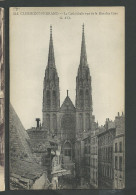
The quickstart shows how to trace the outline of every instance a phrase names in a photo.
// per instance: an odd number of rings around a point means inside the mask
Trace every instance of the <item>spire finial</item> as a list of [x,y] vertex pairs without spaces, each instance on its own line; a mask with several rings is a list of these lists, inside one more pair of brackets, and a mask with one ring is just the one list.
[[55,68],[55,61],[54,52],[53,43],[52,30],[52,25],[50,25],[50,38],[49,47],[48,60],[48,65],[50,65],[50,68],[51,66]]
[[84,27],[84,22],[82,25],[82,37],[81,50],[80,61],[80,65],[83,66],[87,66],[87,58],[86,49],[85,40]]
[[50,33],[52,36],[52,25],[50,25]]
[[83,22],[82,29],[83,34],[84,32],[84,24]]
[[67,90],[67,97],[68,95],[68,91],[70,90]]

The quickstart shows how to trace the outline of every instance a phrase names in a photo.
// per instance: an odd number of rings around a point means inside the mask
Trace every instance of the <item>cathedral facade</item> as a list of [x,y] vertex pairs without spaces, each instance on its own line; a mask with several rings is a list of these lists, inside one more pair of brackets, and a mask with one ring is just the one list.
[[83,132],[91,132],[93,127],[94,117],[92,114],[93,109],[92,108],[92,96],[91,77],[87,59],[86,47],[85,40],[84,26],[83,24],[81,47],[80,62],[77,73],[76,82],[76,100],[74,105],[70,98],[68,94],[68,89],[67,92],[67,96],[61,106],[60,103],[59,77],[57,71],[57,65],[55,64],[55,60],[53,42],[52,31],[52,27],[50,27],[50,34],[49,49],[47,66],[45,72],[44,80],[43,95],[43,107],[42,112],[43,116],[42,123],[42,128],[46,130],[49,135],[56,136],[60,140],[61,144],[62,161],[62,165],[64,165],[64,168],[70,168],[74,166],[75,158],[75,143],[78,138],[82,136]]

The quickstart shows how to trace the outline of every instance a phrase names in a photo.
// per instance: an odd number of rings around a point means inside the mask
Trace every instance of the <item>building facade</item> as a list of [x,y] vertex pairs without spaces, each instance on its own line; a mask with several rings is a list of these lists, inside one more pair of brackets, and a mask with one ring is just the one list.
[[123,113],[122,113],[121,117],[118,112],[118,116],[115,117],[115,121],[116,131],[115,137],[113,145],[114,151],[113,155],[114,161],[114,188],[117,189],[121,189],[125,187],[125,117]]
[[113,171],[114,164],[113,157],[113,144],[115,137],[115,123],[111,121],[108,120],[110,119],[107,119],[105,125],[105,131],[104,131],[98,135],[98,186],[101,188],[107,188],[112,189],[113,187],[114,178]]
[[50,36],[49,49],[47,66],[45,72],[44,82],[43,95],[43,118],[42,127],[51,135],[56,135],[59,140],[60,140],[62,148],[62,164],[64,168],[69,169],[74,173],[75,167],[75,143],[76,139],[82,136],[83,131],[90,131],[92,126],[93,117],[92,116],[92,96],[91,79],[89,67],[87,62],[87,58],[85,40],[84,27],[83,25],[82,36],[81,49],[80,62],[76,79],[76,101],[75,106],[68,95],[68,89],[67,92],[67,96],[61,106],[60,104],[60,100],[59,79],[55,62],[53,43],[52,32],[52,26],[50,29]]
[[[91,161],[90,156],[90,144],[91,138],[89,134],[87,137],[83,139],[84,143],[84,154],[82,164],[82,182],[85,183],[86,183],[86,188],[89,188],[90,178],[90,159]],[[82,186],[82,183],[81,184]]]
[[90,185],[95,188],[98,188],[98,137],[97,135],[99,131],[98,126],[96,130],[92,132],[91,136],[90,145]]

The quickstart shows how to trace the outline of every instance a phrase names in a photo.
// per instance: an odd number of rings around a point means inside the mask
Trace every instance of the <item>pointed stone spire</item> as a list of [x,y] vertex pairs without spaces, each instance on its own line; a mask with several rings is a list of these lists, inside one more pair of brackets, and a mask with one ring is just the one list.
[[48,66],[51,67],[55,68],[55,63],[54,50],[53,44],[52,31],[52,25],[50,25],[50,38],[49,47],[48,60]]
[[84,23],[82,26],[82,40],[81,49],[80,62],[80,66],[87,66],[87,60],[86,47],[85,40],[84,27]]

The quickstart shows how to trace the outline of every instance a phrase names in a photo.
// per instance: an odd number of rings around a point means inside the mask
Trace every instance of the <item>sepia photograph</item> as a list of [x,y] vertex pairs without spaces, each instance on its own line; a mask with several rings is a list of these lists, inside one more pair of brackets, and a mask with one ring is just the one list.
[[114,7],[11,7],[9,16],[10,24],[9,28],[10,62],[10,111],[9,116],[10,120],[9,129],[9,181],[11,190],[48,189],[56,190],[67,189],[125,189],[125,94],[125,19],[124,15],[125,7]]
[[5,119],[4,115],[5,101],[4,97],[5,91],[5,70],[4,53],[4,9],[2,8],[0,8],[0,191],[3,191],[5,188],[5,176],[4,172],[5,156],[5,148],[4,150],[5,142]]

